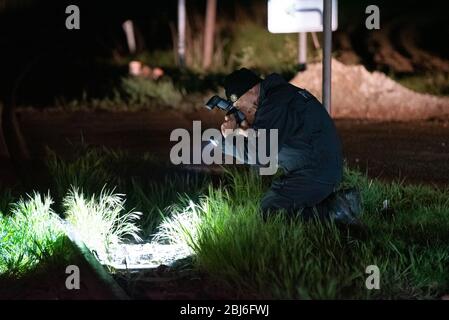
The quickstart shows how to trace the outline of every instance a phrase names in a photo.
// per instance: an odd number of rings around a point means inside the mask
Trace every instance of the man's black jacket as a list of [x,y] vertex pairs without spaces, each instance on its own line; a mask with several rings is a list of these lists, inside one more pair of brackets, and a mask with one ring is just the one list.
[[262,81],[258,107],[252,128],[256,130],[261,129],[278,129],[278,164],[286,174],[301,175],[314,181],[331,184],[337,184],[341,182],[342,176],[342,157],[341,144],[334,124],[328,113],[320,102],[311,94],[307,91],[294,86],[286,81],[279,74],[271,74]]

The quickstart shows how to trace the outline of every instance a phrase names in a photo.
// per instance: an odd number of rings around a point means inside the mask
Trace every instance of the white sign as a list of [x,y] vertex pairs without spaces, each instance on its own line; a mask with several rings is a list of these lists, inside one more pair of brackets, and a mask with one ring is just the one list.
[[[268,0],[268,30],[272,33],[286,33],[309,32],[323,32],[323,0]],[[332,0],[332,29],[333,31],[337,30],[338,19],[337,0]]]

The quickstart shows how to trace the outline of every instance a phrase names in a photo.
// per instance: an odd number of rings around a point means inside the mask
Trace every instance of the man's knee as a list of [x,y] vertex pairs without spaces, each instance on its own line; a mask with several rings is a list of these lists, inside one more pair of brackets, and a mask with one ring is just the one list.
[[317,218],[320,220],[328,218],[328,211],[327,198],[316,204],[312,204],[308,205],[304,203],[300,203],[289,198],[283,195],[270,190],[269,190],[262,199],[260,205],[261,216],[266,220],[270,216],[283,212],[289,217],[300,217],[306,221],[312,219]]
[[291,213],[292,209],[294,206],[294,201],[289,198],[282,195],[270,189],[264,196],[261,201],[260,205],[260,209],[262,217],[266,220],[270,215],[281,213],[279,212]]
[[267,218],[269,214],[275,211],[278,210],[277,200],[277,196],[273,191],[269,190],[263,197],[260,203],[260,209],[263,219]]

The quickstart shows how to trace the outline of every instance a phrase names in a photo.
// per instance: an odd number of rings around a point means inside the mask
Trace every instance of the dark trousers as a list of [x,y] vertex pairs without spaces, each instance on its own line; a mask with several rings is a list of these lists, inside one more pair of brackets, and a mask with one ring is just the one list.
[[266,219],[269,215],[278,213],[283,210],[291,217],[299,216],[305,220],[315,217],[325,220],[328,216],[328,208],[324,201],[328,196],[332,194],[335,189],[336,185],[317,182],[307,177],[296,175],[283,175],[279,180],[275,180],[268,191],[262,198],[261,205],[262,216]]

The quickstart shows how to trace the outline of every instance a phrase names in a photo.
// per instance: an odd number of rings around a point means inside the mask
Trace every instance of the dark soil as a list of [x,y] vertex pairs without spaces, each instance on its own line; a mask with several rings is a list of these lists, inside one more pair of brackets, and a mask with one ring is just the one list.
[[[151,152],[168,160],[170,148],[177,142],[170,142],[170,134],[173,129],[180,128],[192,129],[192,120],[201,120],[202,129],[214,127],[218,128],[223,116],[218,112],[209,112],[205,110],[185,115],[171,111],[163,113],[141,112],[50,112],[28,111],[20,113],[20,123],[32,154],[36,156],[43,157],[46,145],[62,154],[70,154],[73,149],[72,143],[84,142],[93,145],[103,145],[108,147],[125,149],[132,153],[140,154],[144,152]],[[381,122],[349,120],[337,120],[336,123],[343,145],[344,156],[351,167],[357,167],[370,176],[388,180],[399,179],[412,183],[424,183],[442,186],[447,185],[449,174],[449,119],[443,120],[404,122]]]
[[133,272],[129,271],[123,271],[115,275],[115,279],[125,290],[131,299],[168,300],[190,300],[194,299],[205,300],[223,300],[246,299],[257,298],[255,294],[244,293],[225,285],[203,273],[190,269],[180,269],[162,265],[154,269],[137,271]]
[[[74,253],[70,259],[65,265],[62,261],[55,261],[50,265],[45,262],[37,266],[35,270],[28,273],[18,279],[16,277],[0,279],[0,300],[113,300],[118,298],[111,292],[109,287],[104,282],[99,280],[97,275],[90,266],[79,253]],[[80,289],[67,289],[66,284],[66,280],[71,274],[66,274],[66,267],[73,264],[79,268],[80,284]]]

